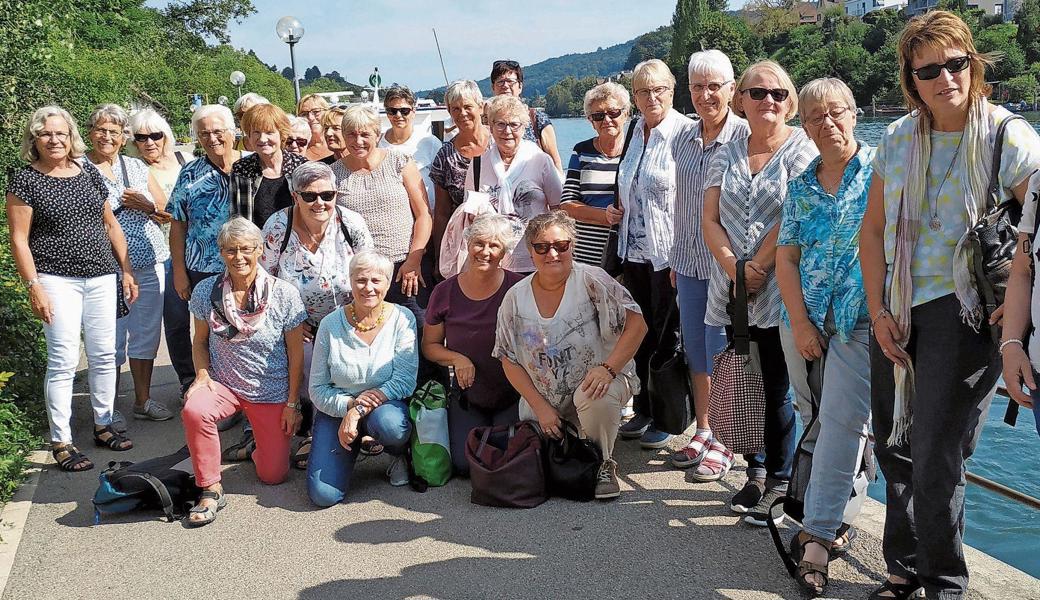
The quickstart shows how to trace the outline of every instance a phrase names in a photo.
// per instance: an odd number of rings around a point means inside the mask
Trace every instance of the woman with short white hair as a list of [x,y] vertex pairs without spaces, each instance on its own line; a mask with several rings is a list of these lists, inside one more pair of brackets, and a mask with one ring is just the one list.
[[290,133],[285,142],[285,148],[286,152],[298,154],[303,154],[306,158],[306,153],[309,147],[311,130],[307,119],[289,115],[290,127]]
[[[466,189],[488,194],[492,204],[498,213],[512,218],[518,237],[530,219],[558,207],[561,201],[562,189],[559,173],[548,155],[541,151],[535,143],[522,138],[524,128],[530,121],[528,108],[516,97],[509,94],[493,97],[487,104],[488,119],[494,141],[483,154],[474,159],[467,172]],[[525,246],[512,255],[507,265],[510,270],[526,274],[534,271],[534,264],[528,250]]]
[[477,217],[463,232],[468,252],[468,260],[462,272],[438,284],[432,292],[426,314],[422,350],[427,359],[453,370],[455,383],[462,391],[458,401],[449,405],[449,446],[453,465],[457,473],[468,474],[469,466],[465,456],[465,443],[469,432],[473,427],[513,424],[518,420],[517,395],[505,376],[501,362],[490,356],[494,345],[498,310],[507,291],[524,276],[502,268],[501,262],[516,245],[517,237],[508,218],[491,212]]

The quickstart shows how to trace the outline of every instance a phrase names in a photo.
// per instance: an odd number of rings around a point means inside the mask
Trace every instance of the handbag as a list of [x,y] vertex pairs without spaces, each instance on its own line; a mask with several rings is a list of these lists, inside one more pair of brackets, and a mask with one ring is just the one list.
[[760,360],[757,343],[751,341],[748,320],[748,305],[744,272],[745,260],[737,260],[736,267],[735,295],[731,304],[733,309],[731,316],[733,335],[726,348],[714,357],[715,363],[712,373],[712,384],[709,396],[709,424],[716,438],[736,454],[752,454],[760,452],[764,447],[764,434],[766,401]]
[[[611,277],[618,277],[622,271],[622,261],[618,253],[618,247],[619,223],[610,227],[600,265]],[[615,208],[620,207],[619,186],[618,180],[621,160],[623,160],[631,141],[638,119],[633,119],[629,125],[619,160],[618,169],[615,173],[615,179],[613,187]]]
[[546,464],[545,474],[547,491],[550,496],[556,496],[583,502],[589,501],[594,498],[600,468],[603,461],[602,453],[597,445],[589,439],[581,438],[578,429],[567,420],[561,420],[562,439],[546,438],[545,448]]
[[452,472],[450,452],[447,406],[448,397],[443,385],[439,382],[431,379],[414,392],[409,401],[409,415],[414,425],[410,443],[412,468],[416,476],[425,481],[428,486],[442,486],[450,479]]
[[470,466],[471,502],[480,505],[501,507],[532,508],[541,504],[548,498],[541,446],[541,436],[531,422],[521,422],[513,425],[473,428],[468,435],[466,443],[466,457]]
[[[675,435],[683,433],[693,422],[695,415],[692,392],[689,377],[689,368],[687,364],[681,334],[677,334],[673,326],[673,318],[677,309],[674,301],[670,307],[656,349],[649,359],[647,388],[650,405],[650,412],[656,429]],[[676,334],[674,343],[666,344],[666,337],[670,334]]]
[[[997,126],[987,197],[987,208],[985,213],[968,233],[966,241],[973,254],[972,272],[982,305],[986,324],[995,310],[1003,304],[1018,236],[1017,223],[1021,216],[1021,207],[1013,197],[1002,202],[999,180],[1003,142],[1007,125],[1014,120],[1026,120],[1020,115],[1010,115]],[[989,326],[990,333],[995,343],[999,343],[1001,332],[999,326]]]

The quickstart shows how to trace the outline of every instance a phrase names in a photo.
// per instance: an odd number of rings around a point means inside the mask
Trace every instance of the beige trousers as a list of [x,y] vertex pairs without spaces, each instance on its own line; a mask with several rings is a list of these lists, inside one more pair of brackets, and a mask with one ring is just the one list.
[[[574,390],[573,399],[566,399],[561,406],[556,407],[562,418],[577,426],[582,435],[594,441],[601,449],[604,459],[611,458],[621,418],[620,410],[632,395],[627,376],[620,374],[612,383],[602,398],[595,400],[579,389]],[[519,405],[519,419],[537,422],[537,418],[525,399],[521,398]]]

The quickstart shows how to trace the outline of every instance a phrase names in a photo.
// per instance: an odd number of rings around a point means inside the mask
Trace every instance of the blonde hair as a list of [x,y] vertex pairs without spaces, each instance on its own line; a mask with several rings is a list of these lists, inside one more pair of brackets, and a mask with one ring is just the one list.
[[488,117],[488,123],[492,124],[496,121],[502,119],[502,120],[515,119],[523,124],[525,127],[530,124],[530,116],[528,107],[517,97],[510,95],[501,95],[493,97],[488,103],[486,109]]
[[577,237],[576,221],[564,211],[558,209],[535,216],[529,221],[524,234],[524,239],[528,245],[532,244],[534,239],[543,232],[552,227],[557,227],[564,231],[573,242]]
[[798,92],[788,73],[776,62],[766,59],[754,63],[745,70],[737,81],[735,93],[732,102],[732,108],[738,116],[745,118],[746,114],[742,107],[744,84],[753,75],[761,71],[765,71],[775,76],[782,87],[789,92],[789,97],[783,102],[789,105],[784,117],[785,122],[789,120],[798,114]]
[[631,100],[628,91],[622,86],[613,82],[606,82],[592,88],[585,94],[583,102],[583,107],[586,117],[590,114],[591,107],[594,103],[603,102],[612,99],[616,101],[623,110],[626,116],[630,113]]
[[669,87],[674,89],[676,79],[666,64],[662,61],[658,59],[651,59],[638,63],[633,71],[632,84],[633,90],[639,89],[640,86],[647,85],[652,82],[661,82],[666,83]]
[[311,102],[317,103],[317,108],[324,110],[328,110],[330,106],[327,100],[317,93],[311,93],[302,97],[298,103],[296,109],[296,114],[299,115],[302,113],[303,107],[306,103]]
[[341,126],[344,132],[364,130],[372,131],[378,136],[381,131],[381,125],[378,113],[372,108],[366,105],[355,104],[346,108],[342,117]]
[[841,80],[836,78],[827,77],[812,80],[803,87],[798,96],[799,116],[803,125],[812,109],[831,100],[837,100],[844,104],[847,108],[855,113],[856,109],[856,104],[854,96],[850,88]]
[[21,147],[19,157],[26,162],[34,162],[41,159],[36,145],[36,141],[43,130],[47,119],[51,117],[58,117],[64,120],[69,130],[69,157],[74,158],[79,158],[86,152],[86,146],[80,134],[75,119],[64,109],[55,105],[40,107],[32,114],[23,131]]
[[446,90],[444,98],[445,104],[450,108],[452,104],[468,99],[479,107],[483,102],[483,98],[478,85],[473,80],[457,80],[450,83]]
[[336,125],[342,127],[342,123],[343,117],[346,112],[346,108],[337,106],[329,109],[322,115],[321,124],[323,131],[331,126]]

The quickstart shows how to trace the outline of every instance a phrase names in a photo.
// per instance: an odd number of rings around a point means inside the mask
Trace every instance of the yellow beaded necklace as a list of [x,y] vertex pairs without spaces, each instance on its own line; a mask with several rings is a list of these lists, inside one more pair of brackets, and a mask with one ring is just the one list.
[[385,319],[386,313],[386,304],[381,301],[379,316],[374,324],[366,326],[358,318],[353,303],[352,303],[347,306],[348,316],[354,328],[360,332],[368,332],[380,326]]

